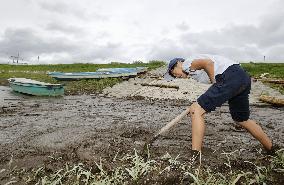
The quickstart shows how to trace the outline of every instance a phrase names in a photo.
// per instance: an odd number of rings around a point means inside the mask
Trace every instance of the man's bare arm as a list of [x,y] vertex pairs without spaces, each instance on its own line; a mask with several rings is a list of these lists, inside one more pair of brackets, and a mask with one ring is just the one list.
[[208,59],[196,59],[195,61],[194,59],[191,65],[191,70],[198,70],[203,69],[207,74],[211,82],[211,83],[215,83],[214,72],[214,62],[212,60]]

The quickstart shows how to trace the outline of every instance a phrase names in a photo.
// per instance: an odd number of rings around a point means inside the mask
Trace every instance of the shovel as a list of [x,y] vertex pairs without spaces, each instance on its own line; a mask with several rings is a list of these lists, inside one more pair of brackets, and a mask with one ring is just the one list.
[[175,125],[190,112],[190,108],[188,108],[185,110],[179,115],[170,122],[168,123],[163,127],[162,127],[158,133],[154,135],[154,137],[148,140],[149,141],[145,143],[143,150],[144,152],[148,150],[148,149],[159,136],[167,131],[172,127]]

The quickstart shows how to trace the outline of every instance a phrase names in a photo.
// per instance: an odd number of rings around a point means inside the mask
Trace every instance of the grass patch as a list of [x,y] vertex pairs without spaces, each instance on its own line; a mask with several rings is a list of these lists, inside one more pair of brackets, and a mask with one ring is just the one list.
[[122,79],[120,78],[93,79],[87,80],[73,81],[61,82],[63,81],[58,81],[47,75],[47,72],[55,72],[53,71],[62,72],[91,72],[95,71],[100,68],[123,68],[142,67],[146,67],[150,70],[160,67],[166,63],[159,61],[151,61],[148,63],[136,62],[132,64],[119,63],[101,64],[67,64],[45,65],[14,65],[0,64],[0,85],[7,85],[7,79],[12,78],[27,78],[45,82],[52,83],[61,83],[65,84],[65,94],[67,95],[100,93],[105,87],[112,86],[122,81]]
[[70,64],[59,64],[39,65],[16,65],[0,64],[0,71],[14,71],[21,72],[25,71],[42,72],[51,72],[55,71],[64,72],[86,72],[95,71],[99,68],[120,68],[141,67],[147,67],[151,70],[161,66],[165,64],[163,61],[150,61],[147,63],[139,62],[135,62],[131,64],[113,62],[109,64],[84,64],[80,63]]
[[[41,184],[45,185],[70,184],[90,184],[95,185],[128,184],[191,184],[195,185],[216,184],[230,185],[241,184],[279,184],[283,183],[284,163],[284,148],[278,151],[276,156],[264,156],[266,163],[262,164],[260,159],[256,159],[254,162],[248,161],[241,161],[238,157],[238,152],[225,153],[228,159],[224,163],[227,169],[224,168],[218,171],[207,168],[193,166],[189,163],[179,161],[179,156],[173,157],[167,153],[163,156],[155,160],[149,157],[145,159],[138,155],[135,149],[132,154],[127,154],[119,159],[116,155],[110,162],[96,161],[91,165],[85,165],[81,163],[71,165],[65,162],[65,165],[52,170],[44,165],[40,167],[28,170],[22,169],[9,168],[0,170],[0,173],[6,173],[10,179],[6,182],[20,182],[26,184]],[[233,166],[235,158],[239,164],[244,164],[238,168]]]
[[[253,77],[258,78],[260,78],[261,75],[265,73],[268,73],[266,77],[269,78],[275,79],[279,79],[284,80],[284,63],[241,63],[242,67]],[[273,88],[278,90],[279,91],[283,94],[284,94],[284,85],[278,84],[265,83],[268,85]]]
[[254,77],[260,77],[261,74],[265,73],[269,73],[268,76],[270,78],[280,79],[284,79],[284,63],[242,63],[241,65],[245,70],[249,72],[249,74],[253,76]]

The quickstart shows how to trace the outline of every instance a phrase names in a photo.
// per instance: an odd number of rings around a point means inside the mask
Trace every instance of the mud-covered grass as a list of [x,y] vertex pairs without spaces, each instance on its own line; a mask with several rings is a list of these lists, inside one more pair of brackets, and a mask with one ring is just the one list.
[[[259,79],[262,74],[266,74],[265,77],[273,79],[279,79],[284,80],[284,63],[241,63],[242,67],[252,76]],[[284,93],[284,85],[282,84],[268,84],[268,83],[266,84],[270,86],[273,88],[279,90],[283,95]]]
[[48,72],[55,72],[53,71],[62,72],[91,72],[95,71],[100,68],[116,68],[120,67],[124,68],[131,67],[146,67],[150,70],[157,68],[165,64],[161,61],[151,61],[147,63],[135,62],[132,64],[119,63],[101,64],[68,64],[46,65],[8,65],[0,64],[0,85],[8,85],[7,79],[12,78],[27,78],[41,81],[51,83],[63,83],[65,86],[65,95],[86,94],[92,94],[101,92],[105,87],[113,86],[115,84],[124,80],[120,78],[94,79],[77,81],[58,81],[47,75]]
[[[143,159],[134,148],[134,152],[120,157],[116,155],[109,161],[102,162],[102,159],[88,164],[78,163],[76,164],[64,163],[61,157],[56,157],[50,156],[46,163],[36,168],[28,169],[19,169],[13,165],[13,159],[11,159],[6,168],[1,169],[0,173],[5,174],[7,179],[6,183],[39,184],[45,185],[70,184],[90,184],[94,185],[131,184],[182,184],[204,185],[209,184],[213,185],[218,184],[228,185],[243,184],[273,184],[275,185],[284,183],[283,175],[284,173],[284,149],[278,150],[275,156],[264,156],[265,162],[261,162],[257,160],[253,161],[236,161],[238,151],[227,153],[223,153],[220,155],[226,155],[227,161],[218,169],[210,169],[210,167],[203,167],[197,159],[195,162],[183,162],[179,160],[179,156],[172,156],[168,153],[156,159],[152,159],[149,151],[148,157]],[[52,168],[49,164],[53,164]]]

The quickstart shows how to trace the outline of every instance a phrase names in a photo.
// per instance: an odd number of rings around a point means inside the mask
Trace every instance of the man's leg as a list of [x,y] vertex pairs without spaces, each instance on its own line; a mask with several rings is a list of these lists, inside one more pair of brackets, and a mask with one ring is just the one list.
[[249,133],[261,143],[266,150],[271,150],[272,145],[272,141],[269,138],[264,132],[262,128],[253,120],[249,120],[241,122],[240,121],[240,125],[246,129]]
[[204,117],[205,110],[197,103],[193,103],[190,107],[190,112],[192,124],[192,150],[194,150],[201,151],[203,139],[204,137],[205,128]]

